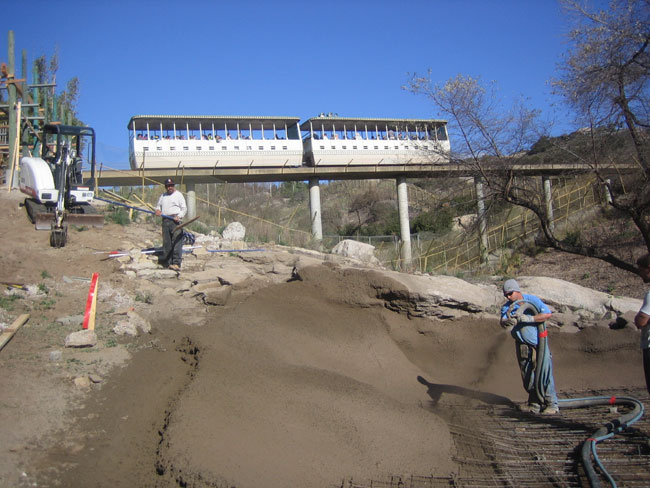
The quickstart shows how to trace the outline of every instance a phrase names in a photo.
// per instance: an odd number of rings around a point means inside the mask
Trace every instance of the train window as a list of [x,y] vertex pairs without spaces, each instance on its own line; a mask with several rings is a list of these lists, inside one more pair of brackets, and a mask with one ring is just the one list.
[[196,146],[196,150],[198,151],[202,150],[202,146]]

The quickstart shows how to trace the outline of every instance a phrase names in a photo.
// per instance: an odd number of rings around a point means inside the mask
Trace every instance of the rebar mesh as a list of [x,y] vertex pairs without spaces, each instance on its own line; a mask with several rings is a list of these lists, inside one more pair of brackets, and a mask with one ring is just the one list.
[[[605,405],[571,409],[562,408],[560,414],[553,416],[543,416],[520,412],[511,406],[464,402],[456,404],[445,403],[444,408],[434,408],[435,412],[447,420],[456,448],[453,458],[458,466],[458,473],[453,476],[412,476],[405,478],[394,476],[389,479],[358,482],[351,479],[342,481],[339,488],[416,488],[461,487],[473,488],[492,487],[533,488],[538,487],[579,487],[590,486],[580,462],[580,450],[582,443],[604,424],[617,418],[626,412],[626,407],[618,407],[615,411]],[[597,444],[597,451],[600,461],[619,487],[650,487],[650,419],[645,416],[623,432]],[[570,397],[581,398],[592,396],[623,396],[636,398],[643,402],[646,409],[650,408],[650,401],[646,390],[607,390],[574,393]],[[600,473],[603,486],[609,486],[607,479]]]

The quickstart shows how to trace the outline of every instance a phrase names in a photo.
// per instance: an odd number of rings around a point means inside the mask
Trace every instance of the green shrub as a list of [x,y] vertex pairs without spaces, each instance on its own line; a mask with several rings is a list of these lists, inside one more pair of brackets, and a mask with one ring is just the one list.
[[129,214],[127,210],[121,207],[113,209],[105,214],[105,220],[110,223],[111,222],[120,225],[128,225],[130,222]]
[[8,311],[12,311],[14,309],[15,303],[15,302],[21,298],[20,296],[16,295],[11,295],[7,296],[0,296],[0,308],[2,308]]
[[440,208],[429,211],[420,213],[413,221],[411,225],[411,231],[415,233],[420,232],[431,232],[436,233],[449,231],[451,229],[453,221],[453,211],[449,208]]

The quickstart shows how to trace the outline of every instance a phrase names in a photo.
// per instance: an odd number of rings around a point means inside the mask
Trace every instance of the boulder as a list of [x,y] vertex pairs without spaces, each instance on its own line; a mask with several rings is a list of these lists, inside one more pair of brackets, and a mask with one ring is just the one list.
[[115,334],[120,335],[126,335],[134,337],[142,333],[147,334],[151,332],[151,326],[149,321],[133,310],[128,310],[126,313],[126,317],[118,322],[112,329]]
[[232,222],[228,224],[222,233],[222,239],[229,241],[243,241],[246,233],[246,229],[241,223],[237,222]]
[[622,314],[629,311],[638,311],[643,301],[630,298],[616,298],[609,294],[597,291],[572,283],[555,278],[522,276],[517,278],[523,292],[536,295],[540,298],[555,311],[564,312],[578,312],[586,319],[596,317],[602,317],[608,311],[612,310],[618,314]]
[[452,225],[452,231],[458,231],[463,230],[465,231],[471,228],[475,223],[477,218],[477,214],[469,214],[461,216],[455,218]]
[[217,306],[225,306],[232,293],[232,286],[223,286],[218,289],[215,289],[203,295],[203,302],[208,305]]
[[112,329],[115,334],[120,336],[127,335],[133,337],[137,337],[138,333],[137,329],[134,324],[127,320],[121,320]]
[[96,334],[94,330],[82,330],[71,333],[67,336],[64,343],[65,347],[77,347],[75,348],[92,347],[97,344],[97,338]]
[[343,256],[363,262],[375,265],[380,264],[374,254],[375,247],[369,244],[362,243],[351,239],[347,239],[340,242],[332,249],[332,253]]

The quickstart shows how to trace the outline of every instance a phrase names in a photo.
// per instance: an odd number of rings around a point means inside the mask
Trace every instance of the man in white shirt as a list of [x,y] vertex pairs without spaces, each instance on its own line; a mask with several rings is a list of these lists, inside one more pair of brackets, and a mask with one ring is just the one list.
[[[650,303],[650,290],[645,295],[642,306],[635,318],[635,324],[641,331],[641,347],[643,355],[643,364],[647,389],[650,394]],[[637,260],[638,273],[645,283],[650,282],[650,254],[645,254]]]
[[187,211],[187,207],[184,197],[181,192],[175,190],[175,184],[171,178],[165,180],[166,192],[162,194],[158,201],[155,212],[159,216],[163,216],[162,225],[163,249],[163,255],[159,260],[160,264],[178,272],[180,269],[182,259],[183,232],[174,233]]

